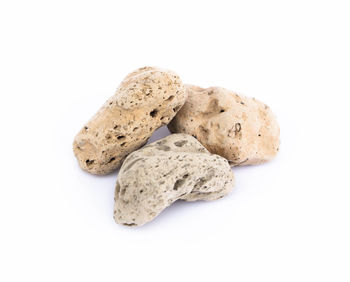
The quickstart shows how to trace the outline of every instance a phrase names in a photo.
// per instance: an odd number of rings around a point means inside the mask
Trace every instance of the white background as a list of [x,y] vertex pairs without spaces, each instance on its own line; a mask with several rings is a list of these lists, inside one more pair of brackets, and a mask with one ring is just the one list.
[[[296,0],[292,1],[86,1],[30,1],[0,0],[0,132],[1,136],[0,189],[0,281],[314,281],[350,281],[350,212],[349,153],[350,37],[350,16],[349,1]],[[113,220],[113,196],[117,173],[103,177],[89,175],[79,168],[72,151],[72,140],[81,127],[114,92],[119,83],[130,72],[145,65],[158,66],[176,71],[185,83],[192,83],[203,87],[220,86],[260,99],[269,105],[277,116],[281,129],[280,154],[271,162],[261,166],[235,168],[236,183],[234,191],[225,198],[213,202],[175,203],[152,222],[140,228],[130,228],[116,225]],[[152,140],[165,136],[168,132],[164,127],[153,136]]]

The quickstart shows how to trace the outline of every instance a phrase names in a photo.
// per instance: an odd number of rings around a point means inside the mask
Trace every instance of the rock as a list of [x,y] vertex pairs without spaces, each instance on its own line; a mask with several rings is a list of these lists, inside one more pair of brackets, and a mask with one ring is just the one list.
[[187,97],[187,94],[179,77],[174,73],[170,71],[154,67],[146,67],[138,69],[134,72],[129,74],[122,82],[114,94],[81,130],[75,138],[73,146],[74,152],[82,169],[94,174],[106,174],[111,172],[120,166],[125,157],[130,153],[144,145],[155,130],[169,122],[183,105]]
[[198,139],[210,152],[226,158],[232,166],[259,164],[267,161],[273,158],[277,153],[279,149],[279,126],[274,115],[268,106],[259,101],[254,98],[249,98],[235,93],[226,89],[217,87],[212,87],[205,89],[198,87],[189,85],[185,85],[188,93],[188,98],[185,104],[168,126],[169,130],[174,133],[187,133]]
[[234,180],[234,176],[226,159],[210,153],[194,138],[185,134],[173,134],[148,145],[139,150],[132,153],[125,160],[119,172],[115,193],[115,197],[114,218],[117,223],[130,226],[138,226],[142,225],[156,217],[159,213],[178,199],[189,201],[204,200],[213,200],[224,197],[233,188]]

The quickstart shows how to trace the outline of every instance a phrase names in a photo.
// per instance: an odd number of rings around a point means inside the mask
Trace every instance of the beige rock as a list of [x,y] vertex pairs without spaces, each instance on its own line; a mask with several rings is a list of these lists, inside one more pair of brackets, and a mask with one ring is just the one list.
[[180,199],[188,201],[203,200],[214,200],[225,196],[233,187],[234,181],[234,177],[227,160],[217,155],[211,154],[193,137],[185,134],[173,134],[148,145],[139,150],[132,153],[125,160],[119,172],[115,193],[115,197],[114,218],[117,223],[131,226],[133,225],[138,226],[150,221],[155,217],[163,210],[177,200]]
[[174,73],[170,71],[154,67],[143,67],[129,74],[122,82],[114,94],[81,130],[75,138],[73,145],[74,152],[82,169],[94,174],[106,174],[111,172],[120,166],[122,162],[128,154],[144,145],[155,130],[169,122],[183,105],[187,97],[187,94],[179,77]]
[[226,89],[217,87],[212,87],[205,89],[198,87],[189,85],[185,85],[188,93],[188,98],[185,104],[176,116],[168,126],[169,130],[174,133],[186,133],[191,135],[198,139],[210,152],[225,157],[232,166],[256,164],[265,162],[273,158],[277,153],[279,149],[279,126],[274,115],[268,106],[253,98],[249,98],[235,93]]

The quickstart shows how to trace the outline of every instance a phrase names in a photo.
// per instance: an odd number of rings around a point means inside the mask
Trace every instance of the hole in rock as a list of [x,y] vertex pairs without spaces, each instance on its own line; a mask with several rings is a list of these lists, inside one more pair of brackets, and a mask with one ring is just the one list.
[[87,166],[89,166],[93,164],[94,162],[94,160],[91,160],[87,159],[86,162]]
[[154,110],[150,112],[151,117],[156,117],[156,116],[158,112],[157,108],[156,110],[155,108]]

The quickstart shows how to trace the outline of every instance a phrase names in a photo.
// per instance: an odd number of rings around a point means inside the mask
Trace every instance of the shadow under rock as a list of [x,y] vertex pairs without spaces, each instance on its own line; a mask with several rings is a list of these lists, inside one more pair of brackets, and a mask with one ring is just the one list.
[[[156,228],[161,228],[168,224],[167,222],[171,222],[181,220],[183,220],[184,215],[191,213],[197,213],[196,218],[198,215],[198,220],[201,220],[203,215],[201,210],[204,206],[206,210],[210,207],[213,208],[214,206],[221,205],[225,202],[230,201],[231,196],[232,192],[223,198],[212,201],[196,201],[190,202],[182,200],[178,200],[173,203],[168,207],[164,209],[161,213],[152,220],[144,225],[137,227],[133,228],[144,231],[149,230],[158,229]],[[183,225],[186,226],[186,224]]]
[[147,143],[148,144],[163,138],[171,134],[167,127],[168,126],[163,126],[161,127],[155,131],[149,139]]

